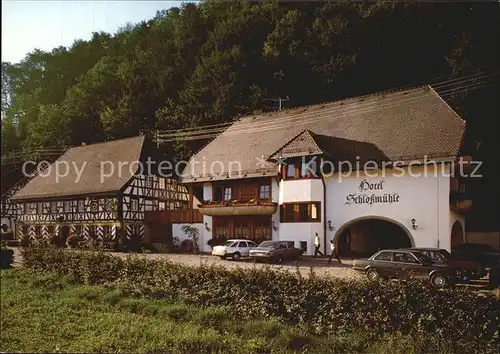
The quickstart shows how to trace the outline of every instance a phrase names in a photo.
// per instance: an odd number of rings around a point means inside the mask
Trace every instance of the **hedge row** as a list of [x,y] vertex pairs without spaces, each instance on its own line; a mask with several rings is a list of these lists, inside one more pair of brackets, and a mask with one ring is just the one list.
[[270,268],[239,269],[231,270],[215,266],[190,267],[165,261],[155,261],[136,256],[132,256],[124,260],[116,256],[102,252],[82,252],[46,247],[30,247],[23,250],[25,266],[40,271],[49,271],[68,276],[78,283],[93,284],[112,284],[127,289],[131,294],[169,300],[181,301],[202,306],[230,306],[235,316],[278,316],[290,323],[304,325],[318,333],[338,333],[344,330],[362,329],[380,333],[398,331],[420,335],[432,334],[446,339],[487,342],[492,345],[500,344],[498,336],[499,318],[499,301],[493,296],[483,296],[471,291],[456,289],[436,290],[423,283],[375,283],[319,278],[312,273],[309,277],[301,277],[299,273]]

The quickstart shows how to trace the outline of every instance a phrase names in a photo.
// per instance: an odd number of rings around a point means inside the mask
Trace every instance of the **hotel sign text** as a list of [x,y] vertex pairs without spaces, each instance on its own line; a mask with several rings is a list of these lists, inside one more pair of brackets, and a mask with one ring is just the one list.
[[[387,204],[398,203],[400,198],[399,193],[383,193],[385,180],[381,180],[378,182],[368,182],[365,178],[360,184],[358,188],[360,193],[353,193],[346,196],[346,200],[345,204],[350,206],[351,205],[368,204],[370,207],[374,204]],[[375,193],[379,191],[383,192],[381,193]]]

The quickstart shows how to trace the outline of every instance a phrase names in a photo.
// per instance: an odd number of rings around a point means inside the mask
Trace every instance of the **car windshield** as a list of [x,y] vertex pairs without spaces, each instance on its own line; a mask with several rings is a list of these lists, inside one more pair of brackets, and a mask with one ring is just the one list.
[[258,245],[260,246],[258,247],[276,247],[275,243],[271,241],[264,241]]
[[235,242],[233,241],[229,240],[224,242],[220,245],[225,246],[229,246],[233,244]]

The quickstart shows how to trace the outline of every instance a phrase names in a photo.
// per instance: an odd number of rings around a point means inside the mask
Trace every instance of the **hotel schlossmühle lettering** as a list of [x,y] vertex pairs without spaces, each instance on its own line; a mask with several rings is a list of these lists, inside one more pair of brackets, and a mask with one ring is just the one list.
[[354,193],[347,195],[345,204],[349,206],[355,204],[368,204],[370,207],[374,204],[390,204],[399,202],[399,193],[382,193],[384,194],[366,193],[372,191],[383,191],[385,179],[375,183],[370,183],[365,179],[360,183],[359,188],[359,193]]

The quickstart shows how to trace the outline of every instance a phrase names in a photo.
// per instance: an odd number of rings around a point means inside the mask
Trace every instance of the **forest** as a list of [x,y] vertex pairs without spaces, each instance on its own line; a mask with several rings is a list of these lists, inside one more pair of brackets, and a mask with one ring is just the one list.
[[[90,40],[76,40],[71,47],[58,47],[49,52],[38,50],[31,52],[19,63],[2,62],[2,164],[9,155],[34,149],[79,145],[137,135],[141,132],[153,135],[155,131],[170,131],[228,122],[256,110],[275,110],[277,97],[289,97],[283,103],[284,109],[381,91],[430,84],[443,92],[443,97],[467,123],[467,132],[463,146],[463,153],[483,162],[483,178],[477,184],[482,186],[476,192],[482,221],[476,223],[475,229],[498,229],[498,224],[487,224],[497,219],[500,175],[498,154],[500,137],[498,104],[500,55],[500,7],[498,3],[378,2],[353,3],[349,1],[291,2],[207,1],[188,3],[152,14],[150,20],[135,24],[127,24],[116,33],[94,33]],[[207,143],[207,139],[164,143],[161,147],[172,159],[183,159]]]

